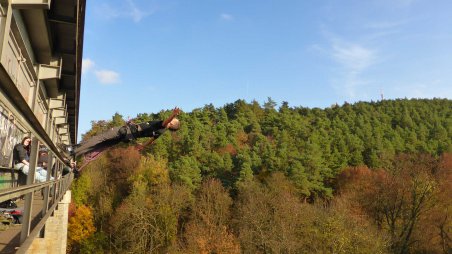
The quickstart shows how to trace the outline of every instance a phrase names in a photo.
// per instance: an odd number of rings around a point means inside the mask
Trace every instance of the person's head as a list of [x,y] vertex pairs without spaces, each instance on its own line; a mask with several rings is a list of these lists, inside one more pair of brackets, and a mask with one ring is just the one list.
[[167,128],[171,131],[177,131],[180,127],[180,121],[176,118],[174,118],[168,123]]
[[72,160],[71,159],[70,166],[73,170],[76,166],[76,162]]
[[24,147],[28,147],[30,145],[31,139],[30,137],[24,137],[21,142],[21,143]]

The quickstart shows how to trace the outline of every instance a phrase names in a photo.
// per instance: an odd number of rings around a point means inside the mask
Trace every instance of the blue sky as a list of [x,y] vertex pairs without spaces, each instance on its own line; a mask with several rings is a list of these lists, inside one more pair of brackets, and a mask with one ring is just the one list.
[[286,100],[290,106],[327,107],[335,103],[378,100],[382,92],[385,98],[452,98],[452,1],[444,0],[273,0],[88,0],[86,12],[82,81],[79,126],[79,134],[90,130],[90,120],[110,119],[115,112],[132,117],[140,113],[150,113],[178,106],[186,112],[211,103],[218,107],[239,99],[256,100],[262,104],[269,96],[279,104]]

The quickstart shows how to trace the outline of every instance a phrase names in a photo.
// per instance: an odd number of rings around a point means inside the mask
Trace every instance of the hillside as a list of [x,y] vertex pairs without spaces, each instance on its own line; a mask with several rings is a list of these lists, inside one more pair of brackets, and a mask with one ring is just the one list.
[[[133,253],[151,252],[190,253],[280,253],[322,253],[326,252],[349,253],[407,253],[419,251],[434,253],[446,253],[451,249],[452,169],[452,101],[443,99],[423,100],[389,100],[339,105],[324,109],[315,108],[291,107],[285,101],[279,107],[269,98],[262,106],[256,102],[249,103],[240,100],[220,108],[209,105],[180,115],[182,126],[178,132],[164,134],[151,147],[140,154],[127,144],[121,144],[87,167],[73,186],[74,205],[69,236],[73,252],[105,252],[123,253],[125,249]],[[93,129],[83,137],[88,138],[108,127],[124,123],[117,113],[110,122],[103,121],[93,122]],[[163,111],[156,114],[139,113],[136,122],[165,118],[170,112]],[[432,216],[425,217],[427,210]]]

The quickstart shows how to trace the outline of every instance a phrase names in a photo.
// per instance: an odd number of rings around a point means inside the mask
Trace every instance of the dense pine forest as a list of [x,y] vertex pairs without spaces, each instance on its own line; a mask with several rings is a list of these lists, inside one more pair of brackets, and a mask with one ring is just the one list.
[[[83,169],[72,187],[73,202],[70,213],[68,240],[70,253],[452,253],[452,101],[444,99],[405,99],[337,105],[324,109],[316,108],[292,107],[286,102],[278,104],[269,98],[265,103],[238,101],[219,108],[210,105],[180,114],[181,128],[178,132],[166,132],[147,149],[139,153],[131,144],[123,143],[114,147]],[[121,115],[115,114],[110,121],[93,121],[91,130],[84,135],[84,140],[113,126],[124,125]],[[154,114],[144,113],[137,115],[136,122],[167,118],[171,111],[164,111]]]

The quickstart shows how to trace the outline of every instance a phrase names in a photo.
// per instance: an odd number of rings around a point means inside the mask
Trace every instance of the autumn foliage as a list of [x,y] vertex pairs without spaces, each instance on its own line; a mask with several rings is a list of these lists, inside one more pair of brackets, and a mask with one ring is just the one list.
[[74,214],[69,218],[68,233],[68,245],[70,250],[75,251],[77,250],[79,245],[83,243],[83,241],[88,239],[89,237],[93,235],[96,230],[94,224],[92,210],[90,207],[82,205],[76,208]]
[[[452,253],[452,114],[451,100],[387,100],[375,102],[337,105],[323,109],[316,108],[290,107],[285,102],[277,109],[276,103],[270,99],[261,106],[255,101],[250,103],[240,100],[220,108],[209,105],[180,115],[181,127],[177,132],[166,133],[139,154],[130,143],[122,143],[110,149],[86,167],[72,186],[73,202],[69,233],[70,253],[314,253],[378,253],[415,254],[422,253],[445,254]],[[117,114],[109,121],[93,122],[93,128],[85,138],[122,123],[121,115]],[[166,118],[171,112],[162,111],[156,114],[138,114],[137,122]]]
[[351,199],[354,206],[363,209],[358,211],[365,211],[362,215],[369,216],[379,229],[388,234],[391,240],[391,248],[394,253],[410,253],[415,252],[446,253],[450,250],[452,228],[451,227],[451,214],[452,190],[450,182],[452,176],[448,154],[443,155],[439,161],[426,154],[401,154],[395,159],[391,168],[385,171],[381,170],[371,170],[365,167],[345,169],[338,178],[341,194]]
[[222,185],[218,180],[208,179],[203,184],[197,196],[190,220],[185,228],[185,232],[184,237],[186,241],[186,251],[192,253],[200,253],[204,254],[213,253],[222,253],[229,254],[240,253],[240,248],[239,243],[229,227],[229,223],[231,219],[230,209],[231,211],[232,200]]

